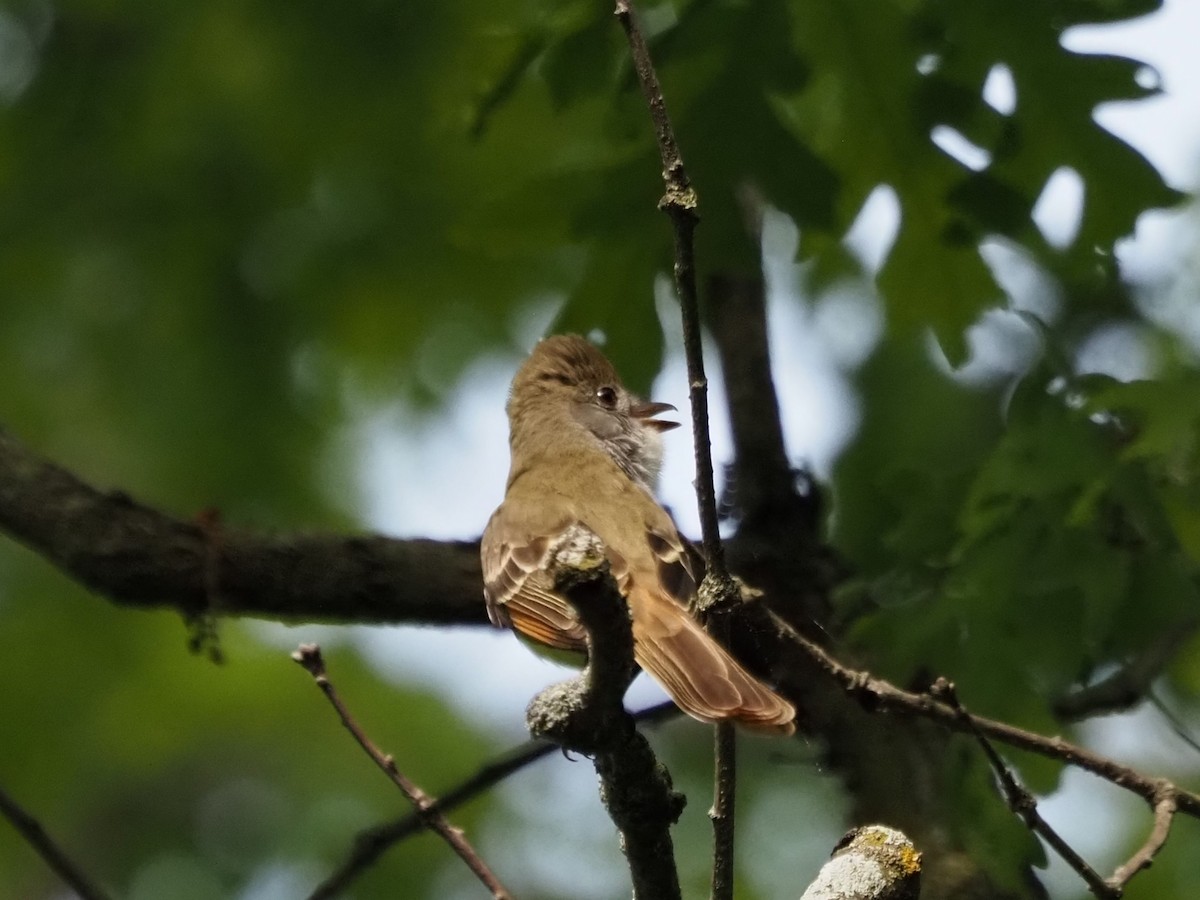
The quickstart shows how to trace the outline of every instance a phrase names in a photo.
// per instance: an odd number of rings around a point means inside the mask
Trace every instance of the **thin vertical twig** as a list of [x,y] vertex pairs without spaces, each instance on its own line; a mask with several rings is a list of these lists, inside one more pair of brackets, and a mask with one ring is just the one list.
[[713,824],[714,849],[712,883],[712,899],[733,898],[736,821],[735,817],[736,795],[736,736],[733,724],[726,722],[714,726],[714,782],[718,787],[714,794],[714,801],[709,816]]
[[[719,530],[711,450],[706,377],[703,359],[701,326],[695,268],[694,233],[698,220],[698,197],[688,178],[649,50],[629,0],[616,0],[615,13],[626,35],[638,80],[648,105],[660,153],[665,191],[659,205],[672,222],[674,239],[674,277],[681,310],[685,352],[687,363],[696,473],[695,485],[707,568],[699,599],[700,609],[721,610],[738,594],[727,570]],[[710,814],[714,831],[713,900],[733,900],[736,762],[736,736],[730,723],[717,724],[714,741],[715,767],[714,803]]]
[[665,192],[658,205],[672,221],[674,237],[674,278],[680,304],[688,374],[696,472],[696,487],[704,551],[710,575],[728,580],[719,533],[711,451],[707,397],[707,380],[704,368],[694,254],[694,231],[698,221],[698,197],[688,178],[667,111],[661,88],[644,38],[629,0],[617,0],[615,13],[626,34],[635,70],[649,109],[659,146]]

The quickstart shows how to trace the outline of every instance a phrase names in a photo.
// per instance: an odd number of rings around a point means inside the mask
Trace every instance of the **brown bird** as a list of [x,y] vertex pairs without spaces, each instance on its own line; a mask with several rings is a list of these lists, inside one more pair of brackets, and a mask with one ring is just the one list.
[[660,683],[678,706],[694,718],[711,723],[732,720],[752,729],[788,734],[794,730],[795,708],[748,672],[691,617],[687,608],[697,586],[686,547],[672,520],[652,495],[662,455],[662,432],[678,424],[654,418],[674,406],[642,401],[625,389],[611,364],[597,348],[579,336],[553,336],[539,343],[515,375],[507,408],[510,425],[511,466],[504,500],[488,522],[481,545],[485,597],[492,622],[557,650],[586,651],[586,634],[569,602],[554,592],[554,580],[547,570],[563,552],[601,551],[630,610],[636,662]]

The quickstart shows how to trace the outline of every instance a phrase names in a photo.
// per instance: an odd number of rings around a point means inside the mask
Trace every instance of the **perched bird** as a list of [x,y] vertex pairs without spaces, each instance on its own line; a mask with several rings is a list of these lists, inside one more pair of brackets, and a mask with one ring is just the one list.
[[710,723],[732,720],[752,729],[788,734],[794,730],[795,708],[745,669],[691,617],[687,605],[695,595],[696,580],[685,545],[667,511],[652,497],[663,451],[661,433],[679,424],[655,418],[674,406],[640,400],[625,389],[612,365],[596,347],[577,335],[550,337],[539,343],[515,375],[508,403],[511,463],[504,500],[488,522],[481,544],[485,596],[491,621],[557,650],[586,651],[586,635],[571,604],[554,592],[554,577],[548,572],[563,553],[601,552],[630,610],[636,662],[661,684],[676,704],[695,719]]

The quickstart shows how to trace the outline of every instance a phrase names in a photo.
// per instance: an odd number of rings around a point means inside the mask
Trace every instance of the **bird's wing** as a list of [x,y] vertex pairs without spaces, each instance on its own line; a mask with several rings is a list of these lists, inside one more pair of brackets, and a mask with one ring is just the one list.
[[691,558],[684,541],[672,525],[669,530],[649,525],[647,529],[647,540],[656,565],[658,582],[667,594],[683,606],[689,606],[695,594],[696,588],[696,580]]
[[553,586],[546,572],[552,557],[579,526],[567,516],[550,526],[532,529],[512,516],[503,504],[490,519],[481,542],[481,558],[484,581],[484,592],[490,620],[498,627],[510,627],[537,642],[559,650],[586,651],[586,633],[570,604],[552,590]]

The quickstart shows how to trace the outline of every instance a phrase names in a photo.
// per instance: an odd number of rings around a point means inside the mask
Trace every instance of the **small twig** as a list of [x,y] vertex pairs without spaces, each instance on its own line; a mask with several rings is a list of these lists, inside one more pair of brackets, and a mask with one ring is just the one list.
[[696,472],[695,484],[699,506],[704,551],[709,573],[723,580],[728,580],[719,533],[711,451],[707,397],[707,379],[704,370],[694,256],[694,230],[698,221],[698,198],[687,175],[666,108],[664,97],[644,38],[629,0],[616,0],[615,14],[626,34],[635,71],[647,102],[659,146],[665,191],[659,205],[672,221],[675,243],[674,275],[681,311],[689,380]]
[[511,900],[511,896],[466,839],[461,829],[451,826],[442,814],[435,809],[435,801],[399,771],[392,756],[383,754],[372,742],[349,713],[328,678],[319,646],[315,644],[301,644],[292,656],[313,678],[339,715],[342,723],[376,764],[405,795],[413,805],[427,826],[441,836],[488,889],[496,900]]
[[1158,693],[1152,690],[1147,693],[1146,698],[1165,720],[1168,726],[1178,739],[1194,751],[1200,753],[1200,742],[1192,735],[1183,721],[1179,718],[1178,714],[1169,708]]
[[1144,843],[1127,862],[1118,867],[1107,883],[1120,893],[1132,878],[1140,871],[1150,866],[1154,858],[1166,843],[1174,817],[1178,809],[1177,798],[1177,789],[1167,782],[1162,782],[1160,797],[1153,803],[1154,813],[1154,823],[1150,834]]
[[1045,840],[1086,883],[1094,895],[1105,900],[1119,900],[1121,890],[1110,885],[1047,823],[1037,810],[1036,800],[1028,790],[1018,783],[1011,770],[960,703],[953,684],[944,678],[937,678],[931,689],[931,695],[944,701],[952,708],[981,747],[998,780],[1010,809],[1022,819],[1030,830]]
[[996,741],[1071,765],[1098,776],[1155,804],[1167,789],[1172,792],[1179,811],[1200,819],[1200,794],[1181,789],[1169,782],[1145,776],[1131,768],[1057,737],[1049,738],[1004,722],[969,713],[964,718],[949,705],[928,695],[905,691],[884,680],[841,664],[819,645],[805,637],[776,614],[767,610],[781,638],[793,644],[869,711],[878,712],[891,711],[928,719],[952,730],[966,732],[976,729]]
[[[384,853],[407,838],[423,831],[427,825],[421,815],[414,812],[402,818],[365,829],[355,836],[350,853],[340,866],[314,889],[306,900],[330,900],[349,888],[352,883],[373,866]],[[560,749],[559,744],[543,739],[532,739],[485,763],[473,774],[435,800],[432,809],[444,814],[449,813],[488,790],[511,775]],[[683,714],[671,700],[633,713],[635,722],[652,726]]]
[[[405,839],[426,830],[426,820],[423,814],[415,811],[402,818],[360,831],[354,838],[351,850],[346,859],[309,894],[307,900],[330,900],[346,890],[375,864],[384,853]],[[433,802],[429,811],[447,814],[515,772],[552,753],[559,748],[549,741],[531,740],[499,758],[482,766],[475,774]]]
[[736,779],[736,733],[732,723],[726,722],[714,726],[714,802],[709,814],[713,829],[714,848],[711,899],[716,900],[733,900],[734,886]]
[[47,864],[65,882],[84,900],[109,900],[108,895],[92,882],[54,841],[39,821],[0,788],[0,815],[4,816]]

